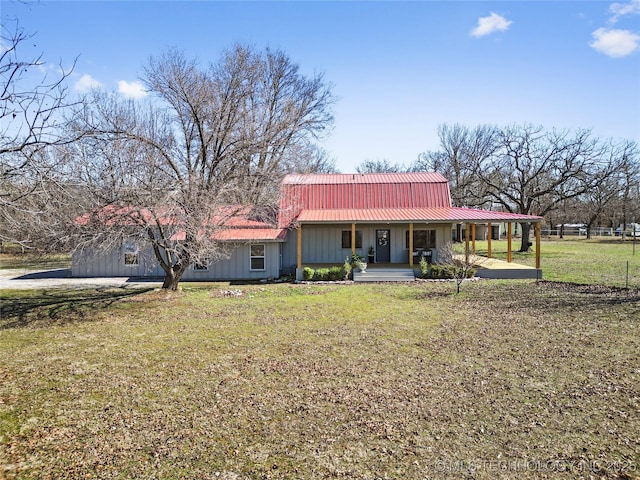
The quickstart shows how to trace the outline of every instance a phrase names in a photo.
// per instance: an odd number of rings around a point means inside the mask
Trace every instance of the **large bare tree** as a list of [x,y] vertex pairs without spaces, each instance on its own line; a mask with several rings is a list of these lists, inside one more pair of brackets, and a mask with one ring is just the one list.
[[[439,151],[423,154],[420,158],[424,168],[432,167],[442,172],[451,182],[453,201],[458,205],[491,208],[498,206],[504,210],[513,213],[545,216],[570,200],[584,194],[612,170],[608,165],[612,160],[606,158],[607,147],[588,130],[548,130],[542,127],[527,124],[502,127],[479,126],[474,129],[459,125],[450,126],[444,125],[439,128],[441,147]],[[529,249],[530,223],[521,223],[522,231],[521,252]]]
[[0,80],[0,241],[13,241],[28,246],[33,245],[34,236],[38,236],[34,230],[25,226],[33,225],[29,220],[37,220],[46,204],[60,166],[52,161],[60,158],[45,150],[65,145],[72,141],[63,125],[63,112],[72,105],[67,97],[66,81],[74,67],[66,69],[60,64],[58,74],[53,77],[41,73],[41,68],[46,67],[42,55],[33,57],[26,53],[26,45],[32,37],[23,30],[17,22],[4,22],[1,27]]
[[307,79],[283,52],[268,49],[260,53],[244,45],[237,45],[225,52],[217,63],[204,68],[178,51],[170,50],[149,60],[142,79],[152,99],[147,103],[123,102],[112,95],[96,92],[76,116],[76,129],[86,137],[77,144],[73,154],[78,163],[76,170],[87,212],[79,225],[85,244],[100,244],[109,248],[130,237],[150,245],[165,274],[163,288],[176,289],[185,270],[195,262],[213,261],[226,255],[225,243],[216,240],[216,232],[227,227],[231,218],[241,213],[264,220],[273,219],[281,177],[290,169],[293,154],[305,148],[332,125],[330,90],[320,74]]
[[[500,205],[508,212],[544,216],[557,207],[561,201],[577,197],[587,191],[593,184],[595,180],[589,175],[597,166],[603,152],[603,147],[600,141],[592,136],[590,130],[579,130],[575,132],[564,130],[546,130],[542,127],[530,125],[514,126],[501,129],[498,135],[498,149],[481,163],[477,171],[478,177],[485,186],[488,197],[491,201]],[[530,223],[521,223],[522,233],[520,252],[529,250]]]

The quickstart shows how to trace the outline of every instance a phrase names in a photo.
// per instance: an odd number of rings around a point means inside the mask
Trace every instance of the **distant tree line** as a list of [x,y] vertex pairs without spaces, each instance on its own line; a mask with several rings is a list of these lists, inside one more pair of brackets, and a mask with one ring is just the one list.
[[[390,163],[386,160],[363,162],[358,168],[359,172],[433,171],[441,173],[449,180],[453,204],[457,206],[479,208],[531,215],[544,216],[549,224],[580,223],[587,225],[588,236],[595,225],[615,226],[628,223],[640,217],[640,160],[638,146],[635,142],[627,140],[605,140],[595,137],[589,129],[575,131],[551,129],[528,124],[503,127],[482,125],[472,128],[458,124],[443,124],[438,127],[439,149],[422,153],[414,163],[408,166]],[[521,251],[528,251],[530,223],[522,223]]]

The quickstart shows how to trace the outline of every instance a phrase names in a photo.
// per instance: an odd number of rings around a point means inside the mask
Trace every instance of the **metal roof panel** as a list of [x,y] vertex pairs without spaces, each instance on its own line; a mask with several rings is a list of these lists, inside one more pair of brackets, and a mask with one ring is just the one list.
[[471,222],[517,222],[522,221],[539,222],[543,218],[534,216],[456,207],[440,207],[437,208],[374,209],[316,209],[302,210],[298,217],[298,222],[304,223],[377,222],[438,222],[442,223]]

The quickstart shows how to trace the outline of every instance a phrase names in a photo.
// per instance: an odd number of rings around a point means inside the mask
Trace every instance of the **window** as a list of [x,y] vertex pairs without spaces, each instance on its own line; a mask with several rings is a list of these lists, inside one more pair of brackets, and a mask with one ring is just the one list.
[[250,246],[250,270],[265,270],[265,244],[256,244]]
[[[351,234],[352,234],[351,230],[341,231],[342,245],[342,249],[351,249]],[[356,248],[361,250],[362,246],[362,231],[356,231]]]
[[[436,230],[413,230],[413,247],[414,251],[417,249],[421,249],[436,248]],[[409,249],[409,231],[406,231],[405,242],[406,243],[405,248]]]
[[200,271],[207,271],[209,268],[209,259],[206,258],[199,261],[194,262],[193,266],[193,270]]
[[135,242],[128,241],[124,244],[123,248],[124,258],[124,264],[128,266],[135,266],[139,265],[139,259],[138,248]]

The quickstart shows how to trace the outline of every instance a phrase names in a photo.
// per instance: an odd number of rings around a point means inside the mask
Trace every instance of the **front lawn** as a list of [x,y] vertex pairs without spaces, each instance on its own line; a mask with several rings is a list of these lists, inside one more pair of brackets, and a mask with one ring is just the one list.
[[131,295],[118,290],[21,292],[0,290],[0,478],[286,478],[290,479],[377,478],[636,478],[640,464],[640,292],[525,281],[478,281],[464,284],[458,296],[453,283],[421,282],[411,285],[271,285],[185,284],[182,292],[171,294],[153,291]]

